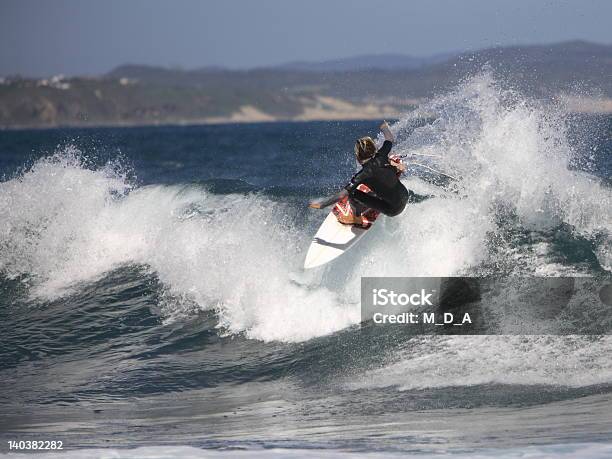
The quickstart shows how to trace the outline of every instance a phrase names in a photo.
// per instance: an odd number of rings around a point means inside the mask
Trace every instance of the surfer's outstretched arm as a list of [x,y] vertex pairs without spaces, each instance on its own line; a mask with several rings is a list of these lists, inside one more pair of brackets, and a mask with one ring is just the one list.
[[376,152],[376,156],[381,157],[388,157],[391,151],[394,140],[395,140],[387,122],[385,121],[381,124],[380,129],[384,136],[384,140],[383,144],[380,149]]
[[310,208],[321,209],[333,204],[348,194],[348,190],[344,189],[339,192],[335,194],[325,198],[321,198],[310,202],[309,205]]

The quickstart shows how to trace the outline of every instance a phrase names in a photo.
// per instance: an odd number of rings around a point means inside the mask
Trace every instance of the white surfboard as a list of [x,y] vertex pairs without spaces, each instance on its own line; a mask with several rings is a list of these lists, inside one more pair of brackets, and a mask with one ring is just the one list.
[[366,234],[369,229],[339,223],[333,212],[331,211],[315,235],[313,240],[309,247],[304,264],[304,269],[311,269],[325,264],[340,256],[353,246],[358,240]]

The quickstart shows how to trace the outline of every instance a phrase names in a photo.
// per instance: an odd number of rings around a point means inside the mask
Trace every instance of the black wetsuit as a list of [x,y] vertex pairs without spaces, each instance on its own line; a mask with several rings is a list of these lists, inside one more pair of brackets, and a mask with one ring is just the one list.
[[[375,209],[389,216],[395,216],[401,213],[410,199],[411,194],[400,181],[397,175],[397,169],[389,163],[388,156],[391,150],[392,142],[387,140],[372,158],[362,165],[362,169],[353,176],[350,182],[345,188],[348,192],[350,200],[358,214],[366,208]],[[375,194],[364,193],[356,188],[361,184],[366,184]]]

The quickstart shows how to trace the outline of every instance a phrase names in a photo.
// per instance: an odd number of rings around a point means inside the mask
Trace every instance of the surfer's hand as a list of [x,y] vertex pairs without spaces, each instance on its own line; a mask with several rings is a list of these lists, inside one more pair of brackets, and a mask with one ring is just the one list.
[[384,122],[380,125],[380,129],[384,135],[385,140],[393,142],[394,141],[394,137],[387,122],[383,121]]
[[396,161],[391,159],[390,158],[389,163],[401,172],[404,172],[406,169],[406,165],[401,161]]
[[308,207],[315,209],[321,209],[321,204],[317,202],[314,201],[309,203]]

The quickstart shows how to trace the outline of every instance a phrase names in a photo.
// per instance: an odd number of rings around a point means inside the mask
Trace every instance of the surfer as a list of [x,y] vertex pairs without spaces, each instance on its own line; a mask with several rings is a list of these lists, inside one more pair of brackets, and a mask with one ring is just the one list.
[[[308,207],[319,209],[326,207],[347,196],[353,210],[349,215],[339,215],[338,220],[341,224],[362,225],[364,221],[362,214],[369,208],[389,216],[395,216],[401,213],[410,199],[411,194],[399,180],[399,175],[405,170],[405,166],[399,158],[389,157],[394,139],[387,122],[385,120],[380,127],[385,139],[381,148],[377,150],[374,141],[371,137],[362,137],[356,141],[354,150],[357,161],[363,167],[352,178],[343,190],[330,197],[311,202]],[[371,192],[363,192],[364,187],[359,185],[365,185]]]

